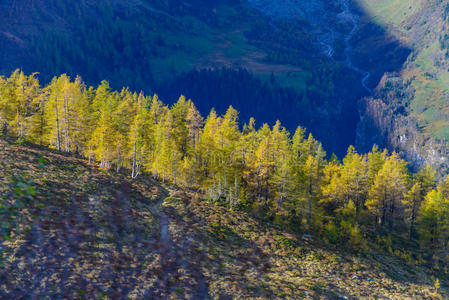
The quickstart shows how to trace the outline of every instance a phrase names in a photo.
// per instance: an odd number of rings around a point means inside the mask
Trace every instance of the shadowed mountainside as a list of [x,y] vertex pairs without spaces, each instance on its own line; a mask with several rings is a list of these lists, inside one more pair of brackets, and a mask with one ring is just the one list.
[[[124,0],[95,2],[84,0],[73,5],[68,1],[19,1],[4,0],[0,5],[0,40],[3,46],[0,56],[0,73],[7,74],[18,67],[29,73],[41,69],[40,77],[44,83],[57,74],[66,73],[72,76],[79,75],[90,85],[105,79],[110,81],[112,87],[119,88],[124,84],[135,90],[143,90],[147,93],[158,92],[166,102],[174,102],[181,92],[194,99],[205,116],[213,106],[222,114],[230,103],[241,112],[241,121],[247,123],[249,116],[254,116],[259,124],[279,119],[292,132],[297,125],[307,127],[332,152],[342,156],[350,144],[354,144],[359,117],[357,104],[359,99],[367,93],[361,83],[363,75],[353,66],[348,66],[345,53],[351,56],[355,66],[372,72],[368,85],[372,89],[383,72],[399,69],[405,52],[380,26],[373,26],[366,34],[376,33],[376,38],[361,40],[356,32],[349,41],[348,36],[356,24],[343,13],[342,2],[334,0],[280,1],[275,10],[262,1],[254,9],[245,1],[232,0],[212,1],[162,1]],[[289,5],[288,14],[280,14],[278,10]],[[361,20],[370,17],[360,10]],[[248,70],[248,74],[242,77],[240,68]],[[385,56],[384,48],[395,49]],[[229,68],[229,72],[222,72],[221,67]],[[202,72],[205,68],[213,71]],[[362,52],[360,44],[365,44]],[[235,82],[242,79],[239,85]]]

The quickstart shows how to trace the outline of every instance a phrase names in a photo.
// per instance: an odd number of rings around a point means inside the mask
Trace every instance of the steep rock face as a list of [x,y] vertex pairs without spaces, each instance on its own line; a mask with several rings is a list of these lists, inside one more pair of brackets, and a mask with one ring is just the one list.
[[449,165],[448,157],[449,155],[449,150],[446,143],[430,138],[423,136],[418,127],[413,123],[414,119],[405,115],[399,116],[394,114],[393,110],[380,99],[368,98],[364,98],[360,104],[361,120],[358,125],[357,136],[357,147],[363,152],[368,151],[372,145],[377,145],[400,153],[410,162],[412,167],[416,170],[426,165],[430,165],[441,174],[447,172]]
[[[447,64],[447,53],[444,42],[446,38],[447,18],[446,14],[447,4],[441,1],[429,1],[423,2],[413,1],[408,9],[414,12],[400,21],[396,20],[396,24],[386,24],[392,35],[397,36],[402,45],[411,49],[410,54],[402,53],[407,58],[401,67],[400,60],[390,72],[383,76],[372,96],[363,100],[360,105],[361,120],[358,126],[357,135],[357,146],[364,151],[368,150],[374,143],[399,152],[411,162],[413,167],[418,168],[426,164],[432,165],[435,169],[445,173],[449,169],[448,158],[449,149],[447,145],[448,135],[449,108],[447,103],[449,87]],[[358,50],[358,58],[363,64],[364,50]],[[369,43],[374,35],[362,35],[369,38],[359,37]],[[398,53],[398,48],[392,52],[388,51],[388,46],[385,51],[386,56],[393,52]],[[367,31],[371,23],[367,22],[363,30]],[[370,62],[365,59],[365,63],[369,66]],[[372,71],[380,76],[381,72]],[[376,48],[381,50],[383,45]]]
[[410,115],[408,107],[414,96],[415,90],[411,87],[410,82],[404,83],[402,79],[396,74],[385,74],[378,87],[374,92],[372,97],[367,97],[361,100],[359,108],[361,119],[357,127],[357,138],[356,143],[358,148],[364,152],[369,151],[374,144],[400,153],[410,162],[413,168],[418,169],[427,164],[431,165],[440,173],[446,173],[449,166],[449,150],[446,143],[424,135],[417,119]]

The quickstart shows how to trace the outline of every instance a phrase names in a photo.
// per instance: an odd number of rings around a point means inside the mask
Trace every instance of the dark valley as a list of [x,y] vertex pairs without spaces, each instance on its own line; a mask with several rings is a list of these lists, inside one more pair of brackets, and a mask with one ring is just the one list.
[[[195,100],[201,112],[206,115],[213,106],[222,114],[230,104],[241,112],[241,120],[248,121],[251,116],[262,122],[274,123],[278,119],[293,132],[298,124],[306,127],[323,142],[329,152],[343,156],[348,146],[355,143],[357,124],[359,120],[358,101],[375,87],[385,72],[399,70],[409,51],[378,26],[371,23],[368,29],[374,40],[358,40],[363,13],[346,1],[311,1],[300,4],[295,1],[281,1],[272,7],[263,1],[98,1],[79,1],[74,9],[70,1],[27,1],[21,2],[3,1],[1,39],[4,50],[0,62],[0,69],[7,75],[19,66],[28,74],[39,70],[41,81],[48,82],[53,76],[65,73],[73,77],[79,75],[89,84],[94,85],[106,78],[116,90],[126,85],[133,90],[158,94],[165,102],[172,103],[182,94]],[[356,48],[358,43],[365,45],[369,53]],[[305,11],[298,15],[295,11]]]

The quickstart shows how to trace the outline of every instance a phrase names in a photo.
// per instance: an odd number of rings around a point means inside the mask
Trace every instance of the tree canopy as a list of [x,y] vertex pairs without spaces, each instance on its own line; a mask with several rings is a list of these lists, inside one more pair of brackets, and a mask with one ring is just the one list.
[[272,126],[263,123],[258,129],[252,117],[243,127],[239,123],[239,113],[231,106],[221,117],[214,109],[204,120],[192,101],[182,96],[170,107],[161,102],[156,94],[150,97],[125,88],[118,92],[111,89],[105,80],[96,88],[86,86],[79,77],[73,80],[66,75],[55,77],[48,86],[41,87],[34,73],[28,76],[18,70],[8,78],[0,77],[0,124],[3,134],[17,137],[20,142],[26,141],[69,153],[84,156],[101,167],[119,172],[129,172],[132,178],[148,173],[164,182],[199,190],[209,200],[232,209],[244,209],[295,231],[321,237],[327,242],[360,251],[366,247],[369,238],[396,235],[420,242],[421,248],[434,258],[445,258],[449,228],[449,206],[448,179],[437,185],[435,173],[429,166],[414,174],[410,172],[405,161],[395,153],[390,154],[375,147],[368,154],[360,154],[351,146],[341,163],[335,156],[328,158],[319,141],[299,126],[292,136],[278,121]]

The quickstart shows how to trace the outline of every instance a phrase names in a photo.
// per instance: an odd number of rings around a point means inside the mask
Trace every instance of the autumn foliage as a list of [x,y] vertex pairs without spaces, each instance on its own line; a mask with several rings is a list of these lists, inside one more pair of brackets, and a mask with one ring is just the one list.
[[391,236],[420,242],[420,254],[435,260],[445,259],[449,234],[449,181],[442,181],[437,188],[436,174],[428,167],[416,173],[410,172],[405,161],[395,153],[390,154],[375,147],[369,154],[359,154],[353,147],[349,148],[346,157],[340,162],[335,156],[329,157],[318,142],[300,126],[292,136],[278,121],[272,126],[265,124],[257,127],[253,118],[241,127],[238,120],[238,112],[231,106],[222,117],[213,110],[204,120],[192,101],[182,96],[170,107],[161,102],[157,95],[150,97],[129,90],[113,91],[105,80],[96,88],[86,86],[79,77],[74,80],[65,75],[55,78],[46,86],[40,85],[35,74],[28,76],[17,70],[9,78],[0,77],[0,126],[4,135],[15,136],[21,142],[26,141],[87,158],[92,163],[98,163],[101,168],[129,172],[129,176],[151,175],[165,183],[191,188],[201,192],[212,202],[233,209],[243,209],[295,231],[312,235],[334,245],[341,245],[356,251],[362,251],[368,248],[369,241],[377,241],[380,247],[390,247],[388,240]]

